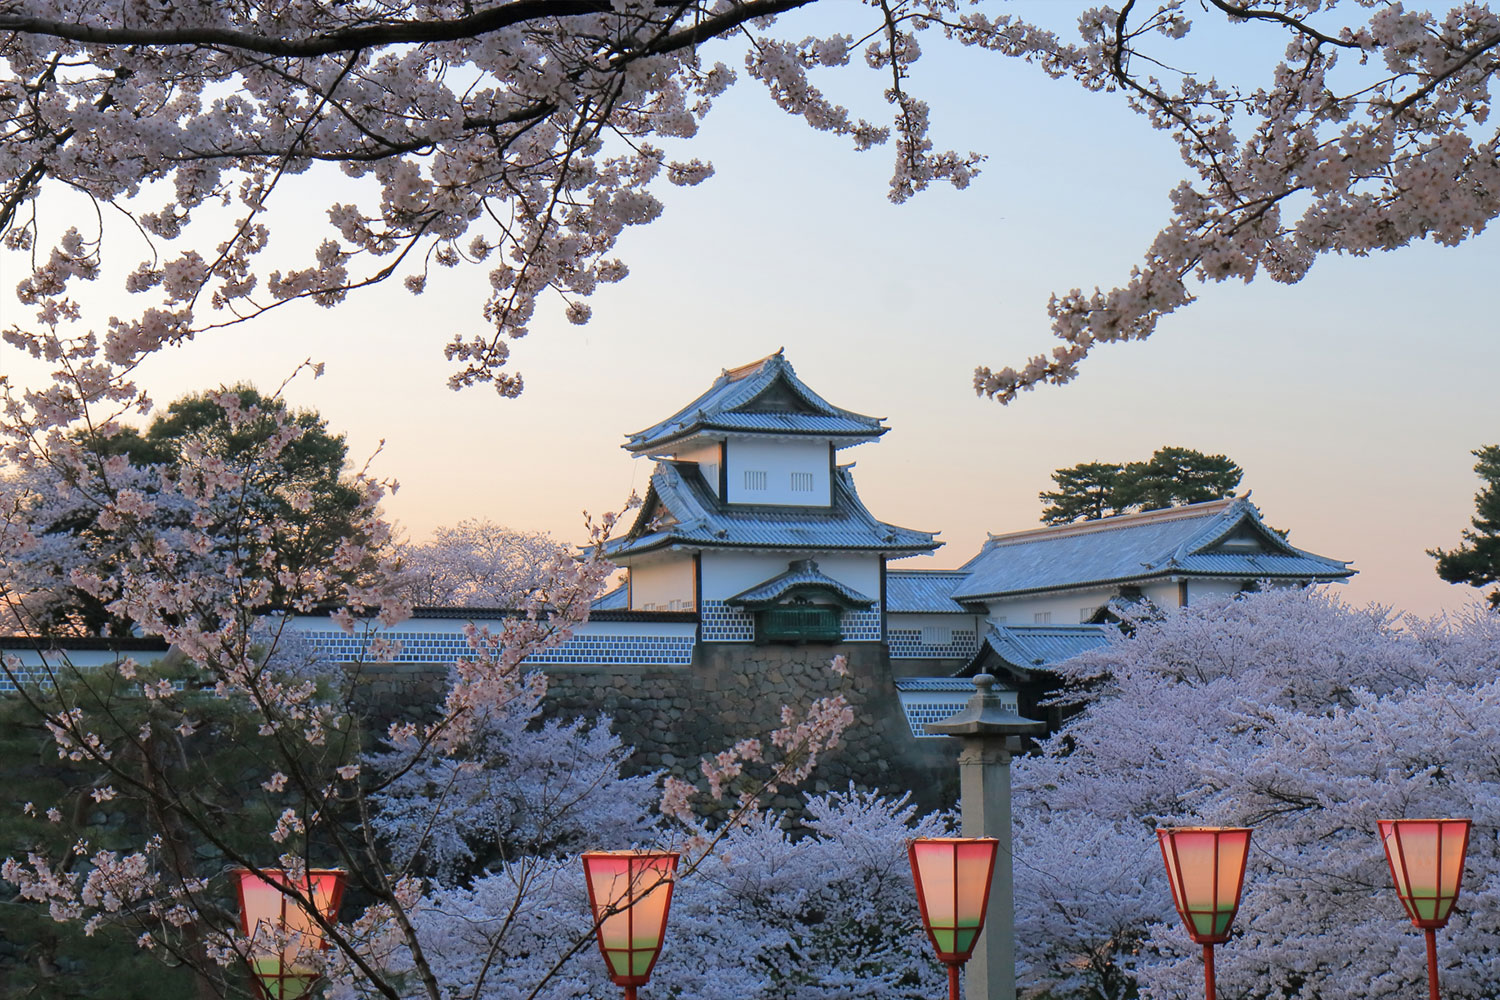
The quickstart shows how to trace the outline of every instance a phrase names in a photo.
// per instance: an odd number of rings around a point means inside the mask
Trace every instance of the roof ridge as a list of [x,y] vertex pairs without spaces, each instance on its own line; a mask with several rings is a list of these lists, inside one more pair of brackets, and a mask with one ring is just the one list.
[[956,568],[950,569],[899,568],[888,570],[888,574],[917,575],[947,575],[966,576],[970,575],[970,571]]
[[1129,513],[1059,525],[1049,525],[1000,534],[989,533],[986,548],[999,544],[1006,544],[1039,536],[1063,537],[1092,533],[1145,524],[1190,519],[1220,513],[1228,508],[1240,498],[1229,497],[1193,504]]
[[778,351],[749,363],[732,368],[722,369],[720,378],[726,381],[738,381],[758,373],[768,363],[778,359],[785,365],[784,350],[784,345]]

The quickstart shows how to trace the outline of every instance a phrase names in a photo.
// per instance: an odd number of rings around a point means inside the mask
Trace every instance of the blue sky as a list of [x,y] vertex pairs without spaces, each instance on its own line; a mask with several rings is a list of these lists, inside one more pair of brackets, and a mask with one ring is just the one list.
[[[307,355],[329,364],[326,377],[293,385],[292,401],[319,409],[360,458],[386,440],[375,468],[404,483],[388,508],[415,535],[470,516],[577,538],[581,509],[606,510],[646,483],[648,467],[618,449],[624,433],[652,424],[698,394],[720,371],[782,348],[807,382],[836,404],[889,418],[891,434],[849,452],[863,496],[877,517],[942,534],[946,548],[903,566],[956,566],[993,532],[1034,526],[1050,470],[1090,460],[1140,460],[1164,444],[1226,454],[1241,464],[1265,516],[1305,549],[1352,561],[1361,574],[1342,591],[1355,603],[1378,601],[1425,614],[1464,606],[1476,592],[1438,581],[1424,548],[1454,545],[1473,510],[1472,448],[1500,441],[1500,323],[1487,299],[1500,265],[1500,244],[1491,233],[1454,250],[1425,245],[1367,259],[1325,259],[1301,285],[1212,286],[1147,342],[1100,349],[1074,384],[1030,392],[1006,408],[975,397],[969,384],[975,364],[1012,365],[1052,346],[1044,310],[1049,293],[1121,281],[1167,216],[1167,193],[1184,172],[1174,146],[1110,95],[1091,94],[994,55],[957,51],[930,38],[915,86],[932,103],[936,144],[990,156],[969,191],[933,190],[900,207],[885,201],[889,152],[858,153],[778,111],[748,79],[723,96],[691,152],[716,163],[717,175],[697,188],[664,190],[665,216],[620,241],[632,276],[595,297],[592,324],[572,328],[549,302],[513,355],[529,386],[519,401],[500,400],[484,388],[449,392],[441,346],[455,332],[482,329],[483,270],[443,272],[415,299],[393,285],[329,311],[297,307],[153,360],[142,373],[158,400],[240,378],[273,385]],[[829,77],[829,89],[860,112],[879,114],[881,79],[859,71]],[[329,177],[298,178],[297,211],[330,195]],[[810,33],[853,9],[847,3],[787,28]],[[1230,69],[1253,77],[1264,56],[1236,46]],[[1069,5],[1018,3],[1018,11],[1058,20]],[[25,371],[11,347],[0,347],[3,371]],[[1217,35],[1193,51],[1211,59]]]

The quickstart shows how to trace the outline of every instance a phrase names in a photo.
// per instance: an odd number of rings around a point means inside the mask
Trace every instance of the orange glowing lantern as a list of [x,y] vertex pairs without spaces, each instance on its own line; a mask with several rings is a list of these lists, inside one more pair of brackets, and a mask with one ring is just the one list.
[[642,851],[586,852],[582,857],[599,947],[606,961],[612,982],[623,988],[626,1000],[635,1000],[637,988],[647,982],[661,950],[679,854]]
[[920,838],[910,842],[908,849],[923,924],[940,961],[948,967],[950,1000],[959,1000],[959,969],[971,956],[983,928],[999,840],[991,838]]
[[1424,930],[1427,945],[1429,992],[1431,1000],[1439,1000],[1435,931],[1446,924],[1459,894],[1471,821],[1467,819],[1397,819],[1378,821],[1379,832],[1400,900],[1415,926]]
[[[300,894],[327,923],[335,920],[347,876],[342,870],[310,869],[301,881],[294,881],[281,869],[261,869],[258,874],[247,869],[235,869],[243,933],[254,941],[250,964],[262,1000],[297,1000],[309,996],[320,975],[306,959],[311,952],[328,948],[321,925],[292,893]],[[268,943],[268,937],[281,943]]]
[[1175,905],[1193,941],[1204,947],[1206,999],[1215,998],[1214,945],[1227,941],[1240,902],[1251,834],[1248,828],[1187,827],[1158,829],[1157,834],[1168,874]]

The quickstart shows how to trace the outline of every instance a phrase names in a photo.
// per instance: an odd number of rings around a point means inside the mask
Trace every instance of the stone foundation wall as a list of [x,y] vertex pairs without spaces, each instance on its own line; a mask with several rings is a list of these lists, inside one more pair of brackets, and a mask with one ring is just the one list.
[[[662,769],[706,789],[699,760],[751,735],[765,740],[781,723],[781,705],[802,709],[818,698],[842,692],[857,717],[840,746],[820,762],[810,786],[783,796],[773,803],[780,808],[797,808],[802,790],[844,789],[849,783],[891,794],[910,792],[923,809],[951,808],[957,801],[956,739],[914,739],[905,720],[892,679],[891,662],[878,642],[836,645],[789,645],[699,644],[690,666],[569,665],[548,667],[549,690],[543,711],[549,716],[567,718],[605,713],[612,717],[614,731],[636,750],[630,766],[641,771]],[[369,696],[381,714],[410,714],[414,706],[435,706],[441,698],[446,674],[432,664],[383,664],[364,667]],[[840,651],[849,659],[849,676],[841,677],[828,668],[828,661]]]

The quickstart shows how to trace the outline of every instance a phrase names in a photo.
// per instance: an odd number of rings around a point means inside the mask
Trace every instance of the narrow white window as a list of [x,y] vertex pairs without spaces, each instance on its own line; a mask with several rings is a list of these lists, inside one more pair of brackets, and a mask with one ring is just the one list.
[[1079,619],[1080,623],[1087,623],[1099,609],[1098,605],[1080,608]]
[[792,472],[790,475],[790,487],[792,492],[812,492],[814,487],[814,478],[812,473],[802,472]]
[[924,626],[921,630],[921,640],[924,645],[933,646],[944,646],[951,645],[952,641],[951,629],[943,626]]
[[744,473],[744,489],[749,490],[764,491],[767,487],[767,471],[746,470]]
[[1052,618],[1051,612],[1038,612],[1034,614],[1034,624],[1042,625],[1047,624],[1051,624]]

